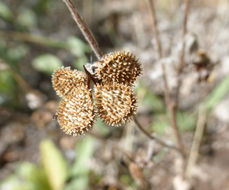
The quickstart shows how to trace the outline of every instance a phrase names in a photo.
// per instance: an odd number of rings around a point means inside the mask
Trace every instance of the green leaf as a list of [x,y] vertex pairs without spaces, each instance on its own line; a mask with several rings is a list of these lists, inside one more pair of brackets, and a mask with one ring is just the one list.
[[52,141],[48,140],[43,140],[40,145],[41,157],[42,162],[44,167],[45,172],[48,178],[50,184],[53,190],[62,190],[64,186],[66,180],[68,176],[68,168],[66,160],[64,158],[61,153],[56,147]]
[[210,94],[206,99],[204,102],[202,106],[209,111],[211,111],[222,99],[229,91],[229,76],[226,77],[226,78],[221,81],[219,85],[217,85],[217,86]]
[[32,10],[28,9],[24,9],[20,10],[20,11],[17,17],[17,21],[20,25],[25,27],[30,28],[36,25],[37,19],[35,14]]
[[15,174],[8,177],[6,179],[2,181],[0,185],[0,189],[19,190],[40,190],[42,189],[47,190],[51,190],[51,189],[48,183],[47,178],[44,173],[44,171],[33,164],[28,162],[21,162],[16,168]]
[[14,62],[15,61],[20,61],[20,59],[21,59],[27,55],[29,51],[29,48],[25,45],[21,44],[17,46],[12,48],[8,48],[7,52],[7,56],[8,56],[10,60]]
[[80,190],[85,190],[89,188],[87,188],[88,184],[88,177],[84,175],[80,176],[79,176],[74,179],[71,183],[64,188],[64,190],[75,190],[79,189]]
[[124,174],[120,176],[120,182],[121,182],[127,185],[131,186],[133,183],[133,181],[129,175]]
[[88,45],[87,45],[81,40],[80,39],[73,36],[71,37],[69,37],[67,41],[67,44],[69,49],[73,55],[80,57],[85,55],[85,53],[90,51],[90,49]]
[[[1,54],[1,52],[7,49],[7,47],[8,47],[6,42],[4,38],[4,37],[1,36],[1,31],[0,33],[0,56]],[[3,57],[1,57],[1,58],[2,58]]]
[[13,93],[14,91],[15,86],[16,88],[15,84],[16,85],[12,72],[9,70],[0,70],[0,93],[7,93],[8,95]]
[[98,134],[102,134],[100,135],[105,136],[109,134],[110,132],[109,126],[108,128],[101,119],[97,119],[95,125],[95,130],[94,128],[95,132],[97,132]]
[[65,190],[73,190],[78,189],[83,190],[87,189],[88,183],[88,177],[90,170],[88,163],[90,159],[93,154],[94,150],[94,139],[91,137],[88,136],[84,138],[77,144],[76,148],[76,152],[77,156],[74,164],[73,165],[71,174],[73,178],[72,182],[66,186]]
[[25,180],[23,181],[28,182],[34,185],[34,189],[38,190],[43,189],[47,190],[51,190],[51,188],[49,185],[47,176],[45,174],[44,170],[31,163],[27,162],[23,162],[17,167],[16,174],[19,178]]
[[73,168],[72,173],[74,175],[81,175],[85,174],[87,175],[89,171],[88,162],[90,158],[93,154],[94,150],[94,139],[91,137],[88,136],[84,138],[77,144],[76,151],[77,156],[74,164],[72,170]]
[[143,100],[139,101],[141,102],[143,106],[147,107],[149,109],[158,113],[159,112],[164,112],[164,104],[162,100],[154,93],[151,91],[145,86],[141,83],[140,83],[137,88],[137,94],[141,97],[139,98]]
[[3,190],[7,189],[8,190],[34,190],[33,185],[31,183],[27,183],[23,182],[20,178],[15,175],[14,175],[12,176],[11,176],[7,178],[0,183],[0,189]]
[[13,75],[11,71],[9,70],[0,70],[0,105],[3,104],[8,104],[12,106],[16,106],[19,102],[18,103],[18,98],[17,85]]
[[[179,127],[179,130],[184,131],[189,131],[194,129],[195,128],[196,120],[195,116],[187,112],[178,112],[177,115],[177,123]],[[162,135],[171,125],[168,116],[163,114],[159,114],[161,115],[155,115],[155,118],[152,124],[153,128],[153,129],[157,134]]]
[[53,0],[40,0],[36,1],[36,2],[33,8],[34,10],[37,14],[43,16],[41,15],[45,15],[49,9],[49,8],[55,6],[51,3],[53,3]]
[[155,117],[155,118],[152,124],[152,125],[154,132],[155,132],[160,135],[162,135],[168,127],[169,125],[170,127],[169,121],[167,116],[163,114],[163,115],[161,114],[156,116]]
[[51,54],[44,54],[42,55],[41,55],[37,57],[33,60],[32,64],[34,67],[36,69],[47,74],[50,74],[54,72],[54,71],[62,66],[63,66],[63,65],[60,59],[55,56]]
[[13,17],[12,12],[11,11],[5,3],[1,2],[0,3],[0,17],[1,17],[6,20],[11,21]]
[[188,131],[193,130],[195,129],[196,121],[195,117],[191,114],[186,112],[178,112],[177,115],[177,122],[180,130],[183,131]]

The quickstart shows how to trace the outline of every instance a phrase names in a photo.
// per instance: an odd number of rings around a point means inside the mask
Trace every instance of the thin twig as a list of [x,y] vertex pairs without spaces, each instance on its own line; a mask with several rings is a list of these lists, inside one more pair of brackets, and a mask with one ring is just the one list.
[[177,71],[177,87],[175,91],[175,107],[178,107],[179,105],[180,87],[181,89],[182,83],[182,75],[185,64],[185,48],[186,44],[185,42],[185,38],[187,31],[187,24],[189,12],[189,0],[186,0],[185,3],[185,10],[183,23],[182,36],[182,46],[181,51],[180,60]]
[[77,24],[84,36],[90,45],[96,56],[99,60],[101,58],[103,54],[102,53],[101,49],[100,49],[98,44],[95,38],[87,25],[81,17],[77,11],[75,6],[74,5],[71,0],[63,0],[63,1],[67,6],[69,10],[70,11],[73,18]]
[[165,66],[161,60],[163,56],[162,54],[162,50],[161,43],[159,39],[159,35],[157,23],[156,13],[154,4],[154,0],[149,0],[149,3],[153,21],[153,30],[156,42],[158,55],[158,60],[161,66],[162,71],[162,75],[164,84],[164,88],[165,100],[168,111],[169,112],[169,116],[175,137],[178,145],[183,155],[185,154],[184,148],[177,124],[176,117],[176,111],[174,108],[174,103],[172,102],[169,90],[168,82],[166,72]]
[[204,109],[200,109],[199,111],[198,118],[196,126],[196,128],[194,136],[193,141],[190,152],[187,165],[185,175],[187,176],[185,177],[190,177],[192,168],[194,167],[198,158],[199,150],[201,142],[203,135],[204,129],[206,122],[206,110]]
[[172,145],[168,144],[155,136],[153,136],[145,129],[143,127],[137,119],[135,116],[134,119],[136,125],[139,129],[139,130],[145,134],[149,139],[154,140],[159,144],[170,149],[173,149],[179,152],[180,152],[180,149]]
[[155,11],[154,0],[149,0],[150,7],[153,20],[153,28],[156,42],[158,55],[159,58],[162,59],[162,53],[161,42],[160,42],[158,29],[157,22],[156,13]]
[[33,34],[20,32],[11,31],[5,30],[1,30],[0,32],[0,36],[4,36],[2,37],[6,38],[23,41],[40,45],[45,46],[51,47],[58,48],[68,49],[67,44],[63,42],[58,40],[45,37]]

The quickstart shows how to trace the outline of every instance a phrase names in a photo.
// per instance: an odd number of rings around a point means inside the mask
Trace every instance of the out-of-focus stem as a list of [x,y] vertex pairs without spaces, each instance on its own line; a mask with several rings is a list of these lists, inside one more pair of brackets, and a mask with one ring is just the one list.
[[184,148],[179,131],[177,124],[176,117],[176,110],[173,103],[170,95],[168,83],[165,66],[164,65],[161,60],[163,56],[162,54],[162,50],[161,43],[159,39],[159,33],[157,23],[156,13],[154,4],[154,0],[149,0],[149,3],[153,21],[153,30],[156,42],[158,55],[158,60],[161,66],[162,71],[162,75],[164,84],[164,88],[165,100],[166,104],[169,114],[169,116],[175,137],[180,150],[184,156],[185,153]]
[[180,89],[182,85],[182,75],[185,64],[185,48],[186,44],[185,42],[185,38],[187,31],[187,24],[189,12],[189,4],[190,4],[189,0],[186,0],[185,3],[185,10],[183,23],[182,36],[182,45],[180,57],[180,60],[177,71],[177,87],[175,93],[175,107],[178,107],[179,105],[179,101]]
[[0,32],[0,36],[4,36],[2,37],[7,38],[17,40],[23,41],[40,45],[45,46],[51,47],[58,48],[68,49],[67,45],[64,42],[57,40],[45,37],[33,34],[27,33],[18,32],[12,31],[1,30]]
[[73,3],[72,2],[71,0],[63,0],[63,1],[67,6],[69,10],[70,11],[73,18],[77,24],[83,34],[85,38],[88,42],[95,54],[98,59],[100,59],[102,56],[102,52],[95,38],[84,20],[82,19]]
[[179,148],[176,147],[172,145],[168,144],[160,139],[156,137],[151,135],[148,131],[143,128],[143,127],[137,119],[135,116],[134,119],[136,125],[139,129],[139,130],[145,134],[149,139],[154,140],[159,144],[164,147],[166,147],[170,149],[173,149],[179,152],[180,152]]
[[195,134],[194,135],[192,144],[188,160],[185,175],[187,176],[185,177],[190,177],[192,168],[194,167],[198,158],[199,150],[201,142],[203,135],[204,129],[206,122],[207,114],[205,109],[200,109],[199,111],[198,118],[196,126]]
[[161,60],[162,56],[162,53],[161,42],[160,42],[158,29],[157,22],[156,13],[155,11],[154,0],[149,0],[150,8],[153,20],[153,28],[156,42],[157,48],[158,56]]

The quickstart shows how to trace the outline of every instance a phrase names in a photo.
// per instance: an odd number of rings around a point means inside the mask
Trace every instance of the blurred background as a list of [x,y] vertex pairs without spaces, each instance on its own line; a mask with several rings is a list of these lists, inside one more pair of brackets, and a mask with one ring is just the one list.
[[[187,152],[189,152],[198,120],[200,107],[206,111],[201,145],[199,149],[199,159],[192,171],[191,180],[185,181],[179,181],[180,159],[175,151],[161,146],[148,138],[138,130],[133,122],[128,123],[125,127],[116,128],[107,126],[98,119],[91,134],[75,137],[65,135],[59,128],[58,124],[54,117],[59,101],[51,85],[51,75],[54,70],[62,66],[70,66],[81,71],[85,63],[96,61],[96,58],[73,20],[65,4],[60,0],[0,0],[0,190],[65,190],[107,189],[112,190],[161,189],[165,190],[176,189],[184,190],[190,187],[197,190],[229,190],[229,44],[229,0],[198,0],[190,2],[190,13],[188,19],[188,31],[186,36],[185,61],[185,67],[182,80],[179,108],[177,114],[177,120]],[[169,143],[175,143],[164,101],[162,73],[157,56],[157,50],[152,28],[153,23],[148,1],[128,0],[74,0],[75,5],[93,32],[103,52],[109,52],[115,50],[129,50],[137,56],[142,64],[144,72],[136,84],[136,93],[139,105],[137,117],[142,126],[148,131]],[[178,0],[156,0],[155,4],[163,52],[163,62],[166,66],[171,93],[176,87],[176,69],[179,62],[182,43],[182,25],[184,14],[184,1]]]

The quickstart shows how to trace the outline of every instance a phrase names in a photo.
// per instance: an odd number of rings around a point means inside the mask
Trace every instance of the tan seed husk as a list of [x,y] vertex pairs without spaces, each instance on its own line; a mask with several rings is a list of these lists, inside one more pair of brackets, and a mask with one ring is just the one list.
[[60,102],[57,114],[57,118],[58,122],[59,123],[61,128],[66,134],[75,136],[83,134],[90,130],[93,126],[95,114],[94,113],[94,107],[91,92],[85,85],[81,85],[81,86],[74,89],[69,93],[67,97],[66,97]]
[[96,85],[94,94],[96,101],[97,109],[99,117],[106,123],[109,125],[114,126],[119,126],[123,125],[131,119],[136,112],[137,107],[136,104],[136,99],[130,87],[124,84],[114,83],[110,83],[106,84],[100,84]]
[[141,74],[142,70],[141,66],[139,62],[134,55],[129,52],[122,51],[118,51],[116,52],[112,52],[108,54],[105,54],[102,59],[101,59],[93,65],[96,69],[94,75],[97,80],[102,82],[103,83],[115,82],[124,84],[131,85],[135,82],[137,77]]
[[61,68],[56,70],[53,74],[52,77],[52,81],[53,87],[56,92],[58,96],[62,97],[67,96],[70,91],[74,88],[78,87],[82,85],[86,85],[87,83],[87,77],[85,73],[80,71],[75,70],[71,70],[70,67],[61,67]]

